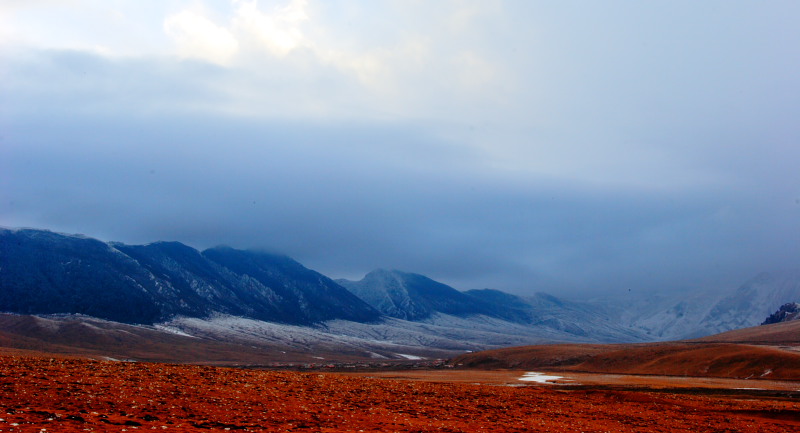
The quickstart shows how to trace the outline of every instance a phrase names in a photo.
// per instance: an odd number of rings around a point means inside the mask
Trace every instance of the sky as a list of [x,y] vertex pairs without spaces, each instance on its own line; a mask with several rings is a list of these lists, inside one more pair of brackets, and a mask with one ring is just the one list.
[[417,272],[461,289],[495,288],[523,295],[541,291],[567,297],[735,288],[760,272],[798,268],[800,258],[800,1],[638,1],[344,0],[11,0],[0,3],[0,226],[33,227],[135,244],[174,239],[200,249],[221,245],[279,252],[331,277],[358,279],[376,267]]

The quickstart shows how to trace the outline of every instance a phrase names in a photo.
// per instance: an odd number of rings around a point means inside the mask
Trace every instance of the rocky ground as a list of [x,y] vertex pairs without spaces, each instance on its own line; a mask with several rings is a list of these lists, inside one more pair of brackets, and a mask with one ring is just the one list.
[[0,432],[139,431],[143,430],[202,431],[402,432],[699,432],[777,432],[800,431],[800,402],[790,396],[737,395],[592,388],[571,389],[542,386],[503,386],[497,383],[483,383],[397,380],[327,373],[308,373],[261,371],[201,366],[98,361],[40,356],[3,355],[0,359]]

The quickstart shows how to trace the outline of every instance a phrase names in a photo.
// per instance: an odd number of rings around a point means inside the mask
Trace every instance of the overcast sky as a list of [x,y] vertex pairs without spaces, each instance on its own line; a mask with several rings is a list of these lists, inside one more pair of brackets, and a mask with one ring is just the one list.
[[492,287],[522,294],[543,291],[562,296],[736,287],[759,272],[800,266],[800,1],[493,1],[167,0],[11,0],[0,2],[0,226],[43,228],[129,243],[176,240],[201,249],[220,244],[285,253],[328,276],[358,279],[377,266],[421,273],[460,289]]

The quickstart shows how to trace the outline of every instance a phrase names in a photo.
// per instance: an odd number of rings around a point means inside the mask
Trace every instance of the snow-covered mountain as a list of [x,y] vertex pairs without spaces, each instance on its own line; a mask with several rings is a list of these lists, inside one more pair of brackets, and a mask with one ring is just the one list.
[[252,251],[242,251],[222,246],[201,252],[177,242],[158,242],[142,246],[131,246],[118,243],[107,243],[82,236],[65,235],[42,230],[22,229],[18,230],[0,229],[0,311],[22,314],[76,313],[126,323],[151,324],[178,316],[203,318],[216,314],[234,315],[258,320],[305,325],[328,320],[340,319],[361,322],[378,320],[380,313],[328,278],[303,266],[287,257]]
[[734,290],[700,290],[690,293],[680,293],[669,296],[606,300],[603,304],[621,324],[644,333],[653,340],[662,341],[695,338],[732,330],[759,325],[780,305],[800,299],[800,274],[785,272],[783,273],[762,273]]
[[390,317],[411,320],[429,319],[435,312],[460,316],[491,313],[485,304],[451,287],[421,275],[394,270],[387,270],[379,269],[369,273],[361,281],[337,280],[338,283],[382,313]]
[[626,328],[611,320],[593,305],[562,300],[548,294],[538,293],[530,297],[520,297],[494,289],[473,290],[462,292],[421,275],[394,270],[390,271],[381,269],[370,272],[360,281],[337,280],[345,287],[385,315],[395,318],[413,321],[425,321],[435,316],[453,316],[475,321],[491,319],[496,325],[499,333],[508,333],[512,328],[516,334],[528,334],[532,332],[520,333],[519,327],[537,331],[540,335],[547,335],[556,341],[613,342],[627,342],[644,341],[645,337],[639,332]]
[[639,331],[612,319],[607,311],[591,303],[565,300],[545,293],[537,293],[532,296],[522,297],[508,294],[497,290],[484,289],[467,291],[466,294],[483,300],[492,306],[492,310],[497,316],[513,322],[525,324],[533,327],[549,329],[553,331],[564,333],[579,339],[589,339],[599,342],[629,342],[646,341],[647,337]]
[[74,322],[88,316],[122,323],[152,325],[158,330],[258,346],[282,343],[297,350],[331,349],[339,343],[342,350],[405,354],[471,350],[558,341],[571,342],[642,341],[642,336],[609,323],[589,308],[541,294],[525,299],[495,290],[462,292],[418,274],[381,270],[370,273],[360,282],[344,282],[357,296],[330,279],[286,257],[222,247],[199,251],[177,242],[156,242],[142,246],[103,242],[91,238],[30,229],[4,230],[0,230],[0,312],[39,315],[68,314]]
[[715,304],[708,316],[700,324],[709,330],[708,334],[758,325],[762,322],[764,318],[773,312],[777,306],[800,299],[800,274],[794,273],[762,273],[744,284],[738,289]]
[[690,294],[656,295],[573,302],[540,292],[526,298],[491,289],[461,291],[419,274],[376,269],[359,281],[333,280],[285,256],[220,247],[199,251],[177,242],[157,242],[146,245],[108,243],[78,235],[67,235],[32,229],[0,229],[0,312],[28,315],[68,314],[71,321],[83,321],[85,316],[123,323],[151,326],[147,332],[169,332],[250,347],[288,347],[292,353],[323,351],[392,358],[393,354],[436,356],[460,351],[551,342],[636,342],[693,338],[759,324],[780,305],[800,299],[800,274],[762,274],[737,289],[726,291],[696,291]]

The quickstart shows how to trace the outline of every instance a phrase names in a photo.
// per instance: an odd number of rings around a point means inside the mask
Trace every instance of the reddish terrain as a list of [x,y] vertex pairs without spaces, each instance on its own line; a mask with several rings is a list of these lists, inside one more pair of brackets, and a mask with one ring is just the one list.
[[233,430],[255,431],[354,432],[473,432],[580,432],[775,432],[800,431],[800,406],[793,398],[713,395],[602,389],[553,389],[541,386],[510,387],[487,384],[379,379],[331,374],[260,371],[200,366],[93,361],[89,360],[5,355],[0,360],[0,431],[33,432],[110,431],[162,430],[166,431]]
[[[702,392],[724,394],[782,395],[786,397],[800,398],[800,382],[794,381],[756,380],[719,378],[592,373],[560,371],[547,373],[560,378],[544,382],[548,386],[563,390],[586,389],[590,388],[597,389],[635,390],[697,393]],[[450,369],[408,369],[404,370],[388,370],[365,372],[339,373],[367,377],[434,382],[474,383],[518,386],[522,385],[521,379],[528,371],[512,370],[472,370]]]
[[[452,361],[453,369],[362,372],[357,374],[303,373],[221,368],[208,366],[96,361],[85,357],[134,357],[144,360],[222,364],[232,361],[264,365],[265,361],[316,359],[317,352],[285,353],[278,347],[252,347],[159,333],[146,328],[69,320],[55,324],[49,319],[0,315],[0,396],[0,432],[138,431],[143,430],[191,431],[214,430],[336,432],[340,431],[457,432],[465,431],[518,432],[538,431],[633,432],[711,431],[718,432],[800,431],[800,322],[751,328],[688,342],[623,345],[549,345],[512,348],[463,355]],[[541,385],[517,380],[528,370],[560,371],[563,386]],[[358,356],[331,351],[331,355],[358,360]]]
[[451,363],[457,367],[484,369],[518,369],[535,370],[540,369],[560,371],[620,374],[682,376],[747,379],[800,380],[800,321],[755,327],[733,331],[693,341],[639,344],[612,344],[606,345],[562,344],[516,347],[465,354],[453,359]]
[[636,345],[549,345],[518,347],[465,354],[452,360],[452,364],[459,367],[486,369],[549,370],[625,374],[639,374],[753,379],[790,380],[800,380],[800,352],[775,347],[737,344],[708,343],[657,343]]
[[730,331],[701,338],[691,341],[702,342],[714,342],[747,343],[777,345],[800,346],[800,320],[792,321],[752,327]]

